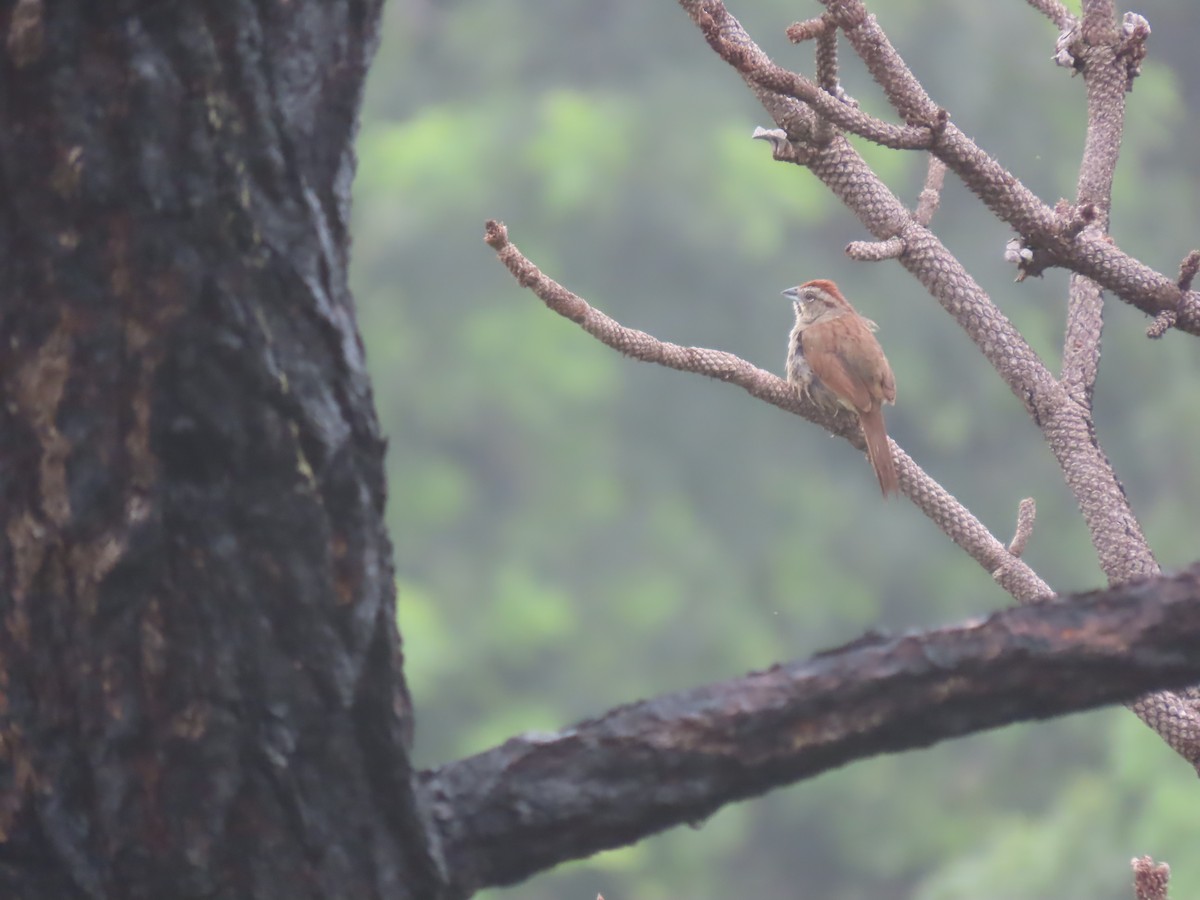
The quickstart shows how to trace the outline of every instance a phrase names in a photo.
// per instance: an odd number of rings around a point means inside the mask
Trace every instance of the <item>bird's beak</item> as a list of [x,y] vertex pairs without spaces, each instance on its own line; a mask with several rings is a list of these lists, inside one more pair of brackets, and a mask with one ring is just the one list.
[[799,299],[799,292],[796,287],[792,287],[781,292],[781,294],[790,300],[795,301]]

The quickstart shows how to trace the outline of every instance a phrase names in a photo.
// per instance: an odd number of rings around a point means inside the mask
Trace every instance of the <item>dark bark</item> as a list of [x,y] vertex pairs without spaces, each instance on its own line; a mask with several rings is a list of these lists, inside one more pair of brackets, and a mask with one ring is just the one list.
[[412,712],[401,676],[389,540],[383,526],[383,450],[346,283],[348,190],[353,171],[352,140],[382,0],[225,0],[215,3],[8,0],[0,3],[0,303],[0,731],[0,895],[19,898],[436,897],[440,881],[414,801],[406,748]]
[[667,827],[703,820],[722,806],[872,755],[909,749],[1020,720],[1049,717],[1104,704],[1131,700],[1145,691],[1194,683],[1200,675],[1200,564],[1180,575],[1008,610],[962,626],[892,638],[868,638],[841,649],[741,678],[625,706],[557,733],[516,737],[496,748],[424,774],[424,789],[457,894],[464,897],[481,887],[513,883],[560,862],[633,842]]
[[1200,618],[1196,573],[1060,605],[1014,610],[957,630],[873,641],[740,680],[629,706],[555,736],[522,739],[423,776],[418,789],[407,758],[412,710],[402,678],[389,541],[383,527],[383,449],[346,282],[351,142],[382,0],[228,0],[208,4],[142,0],[0,0],[0,752],[0,896],[18,898],[423,898],[464,896],[485,885],[512,882],[560,862],[710,814],[720,805],[870,754],[913,747],[998,724],[1098,705],[1200,678]]

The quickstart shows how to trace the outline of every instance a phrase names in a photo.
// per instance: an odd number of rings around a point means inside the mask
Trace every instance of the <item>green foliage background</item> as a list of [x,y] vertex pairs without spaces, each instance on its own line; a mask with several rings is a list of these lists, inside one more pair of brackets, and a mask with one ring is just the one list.
[[[868,628],[918,628],[988,612],[1008,598],[906,502],[882,503],[866,461],[813,427],[717,383],[621,359],[519,289],[480,241],[485,218],[504,218],[515,241],[540,267],[621,321],[676,342],[719,347],[779,371],[791,314],[779,290],[812,277],[832,277],[877,322],[900,388],[891,433],[1002,538],[1011,533],[1018,499],[1035,496],[1040,514],[1027,559],[1059,590],[1103,583],[1076,509],[1032,423],[950,319],[896,263],[853,264],[842,247],[866,234],[807,172],[775,163],[749,132],[766,117],[674,3],[637,0],[391,0],[360,139],[353,276],[381,413],[391,440],[389,518],[396,545],[408,677],[418,706],[417,763],[426,766],[479,751],[522,731],[555,729],[624,701],[729,677],[847,641]],[[489,898],[893,898],[1130,897],[1128,859],[1145,852],[1172,862],[1177,896],[1200,895],[1195,775],[1127,712],[1109,711],[1009,729],[918,752],[868,761],[721,812],[697,830],[683,829],[487,894]],[[1083,82],[1051,64],[1055,30],[1023,3],[876,2],[872,5],[899,49],[956,122],[1048,201],[1072,194],[1085,121]],[[1164,566],[1196,559],[1199,421],[1195,404],[1197,344],[1185,335],[1147,342],[1141,315],[1112,302],[1098,393],[1099,431]],[[1118,243],[1167,273],[1197,241],[1196,101],[1200,18],[1188,4],[1149,0],[1138,8],[1154,26],[1149,58],[1131,99],[1112,228]],[[950,175],[935,228],[1056,369],[1067,278],[1061,271],[1016,286],[1001,254],[1008,233]],[[812,50],[787,46],[782,27],[819,11],[815,2],[731,2],[731,8],[778,61],[809,70]],[[925,168],[921,156],[862,148],[902,199],[915,200]],[[880,94],[848,58],[843,80],[868,109],[888,116]]]

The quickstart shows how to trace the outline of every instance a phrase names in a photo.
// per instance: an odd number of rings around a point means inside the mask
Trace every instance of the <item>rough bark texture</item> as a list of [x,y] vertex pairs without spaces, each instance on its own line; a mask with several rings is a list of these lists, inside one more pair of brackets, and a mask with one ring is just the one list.
[[[1013,610],[961,628],[860,644],[733,682],[629,706],[557,735],[521,739],[414,779],[407,756],[412,711],[401,675],[389,542],[383,528],[383,450],[346,283],[350,147],[382,0],[232,0],[205,4],[142,0],[0,0],[0,610],[0,896],[18,898],[454,898],[710,813],[720,805],[870,754],[918,746],[1001,723],[1112,702],[1200,678],[1197,571],[1068,603]],[[729,380],[788,409],[800,402],[783,383],[718,352],[672,346],[619,326],[537,272],[494,226],[488,238],[516,275],[554,307],[625,353]],[[1049,588],[902,456],[910,494],[1020,598],[1045,598]],[[830,164],[847,153],[839,136],[809,162],[844,196],[876,190],[867,181],[838,180]],[[790,97],[764,99],[797,134],[815,125]],[[965,316],[977,301],[966,288],[946,301]],[[881,192],[875,207],[904,225],[901,207]],[[822,51],[828,82],[837,59],[831,44]],[[919,260],[922,246],[905,232],[907,254]]]
[[400,675],[390,545],[383,527],[383,450],[346,283],[350,148],[382,0],[229,0],[207,3],[4,0],[0,8],[0,389],[0,873],[0,895],[19,898],[436,897],[439,879],[414,802],[406,749],[411,707]]
[[627,705],[558,733],[519,736],[496,748],[425,774],[424,787],[453,881],[462,897],[483,886],[512,883],[557,862],[629,843],[665,827],[703,820],[724,804],[875,754],[912,748],[1024,718],[1045,717],[1131,697],[1148,687],[1188,683],[1200,670],[1200,566],[1177,577],[1124,585],[1106,592],[1064,598],[1064,602],[1014,608],[966,625],[894,638],[868,638],[841,649],[742,678]]

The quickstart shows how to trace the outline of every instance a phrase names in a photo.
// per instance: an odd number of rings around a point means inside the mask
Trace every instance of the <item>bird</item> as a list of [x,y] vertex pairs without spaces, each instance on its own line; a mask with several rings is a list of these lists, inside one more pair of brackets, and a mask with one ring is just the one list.
[[781,292],[793,302],[796,320],[789,337],[786,377],[804,396],[831,412],[841,408],[854,412],[858,417],[866,443],[868,457],[877,477],[884,497],[899,492],[898,476],[887,435],[882,406],[895,403],[896,391],[893,373],[874,332],[875,323],[859,314],[831,280],[817,279]]

